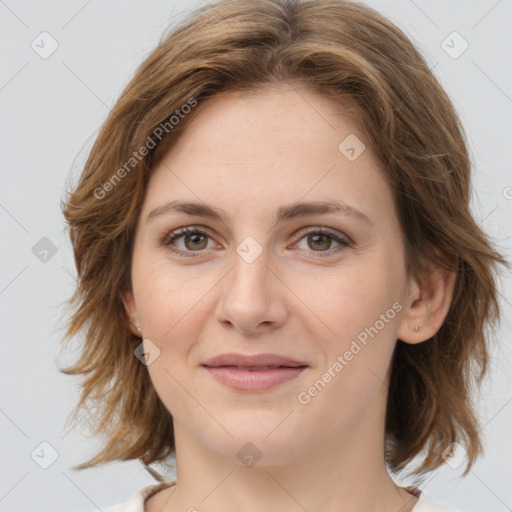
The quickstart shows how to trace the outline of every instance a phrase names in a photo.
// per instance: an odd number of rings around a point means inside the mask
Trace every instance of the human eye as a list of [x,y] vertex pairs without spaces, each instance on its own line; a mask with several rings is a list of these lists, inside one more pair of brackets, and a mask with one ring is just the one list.
[[[347,236],[336,231],[321,227],[308,227],[298,233],[300,237],[299,241],[292,245],[293,248],[297,247],[302,251],[317,253],[312,257],[330,257],[337,254],[346,248],[354,245],[353,241]],[[199,226],[186,226],[173,231],[165,235],[160,244],[171,252],[180,256],[188,258],[195,258],[203,256],[207,249],[211,249],[216,245],[206,230]],[[302,240],[310,247],[300,247]],[[338,245],[333,248],[333,243]]]
[[[294,247],[299,245],[301,241],[305,240],[305,244],[309,247],[299,247],[301,250],[316,253],[313,257],[330,257],[336,255],[345,249],[354,245],[353,241],[347,236],[338,232],[322,227],[309,227],[299,233],[302,237],[298,242],[294,244]],[[338,244],[336,247],[332,248],[332,242]]]
[[198,226],[189,226],[180,228],[169,233],[164,237],[161,243],[167,250],[180,256],[192,258],[201,256],[205,249],[211,248],[208,244],[208,239],[211,239],[210,235],[202,228]]

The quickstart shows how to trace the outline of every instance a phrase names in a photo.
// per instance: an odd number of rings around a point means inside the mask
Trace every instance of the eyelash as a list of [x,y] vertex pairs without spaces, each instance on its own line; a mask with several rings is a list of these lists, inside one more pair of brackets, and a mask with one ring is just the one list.
[[[180,249],[173,248],[171,244],[184,235],[192,235],[197,234],[205,237],[212,238],[205,230],[198,226],[188,226],[176,230],[166,235],[161,242],[161,245],[165,246],[167,250],[184,257],[193,258],[201,257],[204,250],[196,251],[184,251]],[[341,236],[331,231],[324,228],[309,227],[301,231],[299,241],[309,235],[314,234],[324,235],[329,237],[340,244],[338,247],[324,251],[309,251],[315,253],[320,253],[312,257],[317,258],[330,257],[344,249],[354,246],[353,240],[346,236]]]

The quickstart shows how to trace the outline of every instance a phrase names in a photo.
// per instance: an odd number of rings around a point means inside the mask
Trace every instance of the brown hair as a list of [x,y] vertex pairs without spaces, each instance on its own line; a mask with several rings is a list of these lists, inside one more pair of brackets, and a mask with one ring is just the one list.
[[[461,125],[451,102],[417,50],[399,29],[369,7],[343,0],[226,0],[201,8],[171,32],[143,62],[108,116],[91,150],[78,183],[62,205],[74,251],[79,284],[68,304],[75,307],[67,323],[66,338],[84,332],[78,362],[62,370],[65,374],[82,375],[81,396],[73,416],[83,409],[89,415],[95,434],[104,433],[107,442],[101,452],[78,469],[116,460],[140,459],[145,465],[164,460],[174,452],[173,421],[156,393],[145,366],[133,355],[140,339],[131,334],[120,294],[130,287],[131,256],[134,228],[151,171],[207,99],[223,91],[239,91],[246,94],[279,84],[300,84],[356,109],[363,132],[379,160],[393,191],[403,232],[408,273],[418,278],[432,265],[448,265],[457,275],[451,308],[439,332],[428,341],[413,346],[398,340],[393,358],[386,419],[386,461],[392,472],[402,470],[417,454],[423,457],[413,473],[418,476],[443,464],[442,452],[455,440],[467,449],[467,472],[482,449],[470,390],[487,372],[489,330],[499,318],[495,272],[496,264],[506,263],[474,221],[469,210],[471,165]],[[180,117],[178,123],[168,121],[174,112]],[[197,109],[182,108],[198,101]]]

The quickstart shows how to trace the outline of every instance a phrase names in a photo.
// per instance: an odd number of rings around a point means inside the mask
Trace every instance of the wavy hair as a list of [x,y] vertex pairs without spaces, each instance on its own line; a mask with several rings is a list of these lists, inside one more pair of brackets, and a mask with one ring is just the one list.
[[[196,10],[169,31],[139,67],[100,129],[77,183],[61,204],[69,230],[77,272],[77,286],[70,300],[65,340],[81,334],[78,358],[61,372],[81,376],[81,395],[73,415],[85,414],[95,435],[105,436],[104,446],[96,456],[75,468],[81,469],[116,460],[139,459],[145,465],[166,460],[175,450],[172,417],[159,399],[144,365],[133,354],[141,340],[131,333],[121,293],[129,288],[134,229],[152,169],[171,147],[206,100],[223,91],[257,92],[279,84],[299,84],[342,104],[352,106],[392,189],[403,233],[407,272],[417,278],[434,265],[442,265],[457,273],[452,303],[442,328],[430,339],[414,346],[397,340],[392,365],[385,426],[387,466],[396,473],[419,456],[420,460],[412,472],[417,477],[442,465],[444,449],[457,440],[467,451],[466,473],[483,449],[471,389],[483,379],[488,365],[488,345],[499,314],[496,266],[506,262],[474,220],[469,209],[471,165],[463,129],[451,101],[416,48],[401,30],[368,6],[344,0],[223,0]],[[198,107],[184,109],[195,101]]]

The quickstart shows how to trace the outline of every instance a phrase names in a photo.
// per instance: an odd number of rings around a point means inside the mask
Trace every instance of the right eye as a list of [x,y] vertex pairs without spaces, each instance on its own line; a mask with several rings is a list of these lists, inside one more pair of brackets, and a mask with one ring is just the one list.
[[[200,227],[189,226],[180,228],[167,234],[162,241],[162,243],[170,252],[186,257],[197,257],[201,255],[192,254],[195,252],[202,252],[208,248],[208,239],[210,236]],[[176,247],[176,243],[181,243],[182,247]]]

